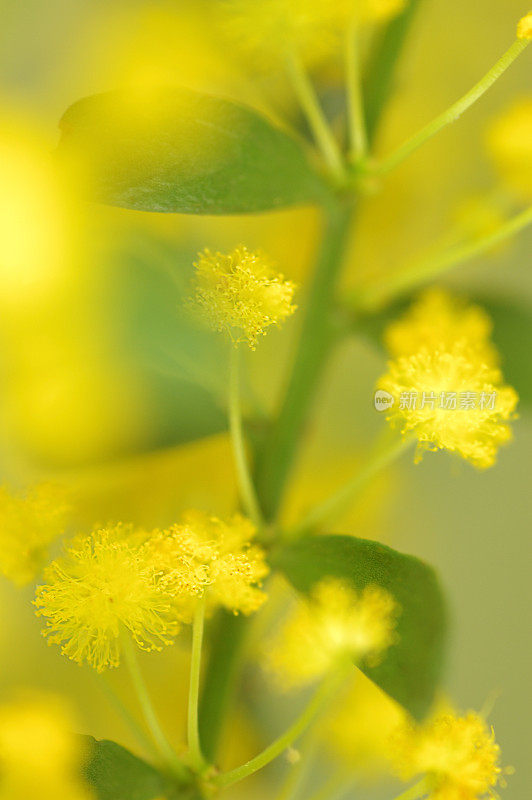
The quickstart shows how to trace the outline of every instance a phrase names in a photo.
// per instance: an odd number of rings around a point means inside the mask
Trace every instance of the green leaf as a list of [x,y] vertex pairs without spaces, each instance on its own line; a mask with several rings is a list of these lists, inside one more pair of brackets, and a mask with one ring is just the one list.
[[61,120],[62,138],[59,152],[81,154],[90,175],[96,199],[108,204],[146,211],[203,214],[249,213],[318,201],[327,189],[311,166],[300,143],[252,109],[228,100],[179,88],[163,88],[149,94],[115,91],[84,98],[69,108]]
[[115,742],[105,740],[99,741],[90,737],[84,737],[89,747],[89,760],[85,767],[84,776],[96,794],[97,800],[152,800],[163,797],[168,787],[167,780],[154,768]]
[[199,324],[186,309],[194,253],[172,247],[166,252],[162,244],[144,235],[116,250],[108,271],[109,276],[105,299],[107,316],[113,320],[114,351],[120,353],[138,379],[149,414],[150,424],[140,448],[148,450],[185,443],[226,430],[227,421],[224,409],[228,345],[224,337]]
[[82,736],[88,751],[88,755],[84,770],[84,778],[89,784],[98,800],[162,800],[163,796],[167,800],[200,800],[197,790],[192,786],[179,786],[162,774],[158,770],[113,741],[105,740],[97,740],[89,736]]
[[528,407],[532,406],[532,371],[530,367],[530,343],[532,339],[532,309],[518,302],[504,299],[481,298],[476,301],[486,309],[493,321],[494,325],[492,337],[501,356],[501,364],[505,381],[514,387],[518,392],[521,404]]
[[390,592],[402,608],[397,629],[399,640],[389,650],[381,666],[362,669],[370,678],[419,720],[429,711],[441,675],[446,631],[446,616],[443,596],[433,569],[415,557],[403,554],[379,543],[344,535],[326,535],[322,536],[308,536],[284,548],[275,558],[275,566],[281,570],[296,589],[306,593],[321,579],[332,576],[347,580],[358,590],[369,584],[377,584]]

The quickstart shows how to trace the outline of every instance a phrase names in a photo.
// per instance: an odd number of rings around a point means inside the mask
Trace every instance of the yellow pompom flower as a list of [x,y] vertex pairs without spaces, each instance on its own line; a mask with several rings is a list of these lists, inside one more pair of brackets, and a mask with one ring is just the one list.
[[517,37],[521,39],[532,39],[532,12],[528,12],[519,22],[517,28]]
[[402,434],[415,436],[418,442],[417,461],[421,459],[424,451],[446,449],[459,454],[479,468],[490,467],[495,461],[498,448],[511,439],[511,429],[507,423],[514,418],[518,398],[514,389],[503,384],[503,377],[497,366],[498,354],[490,340],[491,320],[480,307],[464,305],[441,290],[428,290],[401,319],[392,323],[385,332],[385,341],[394,359],[388,366],[388,372],[379,380],[377,388],[391,396],[393,403],[388,409],[387,418],[394,426],[399,426]]
[[399,358],[389,363],[388,373],[378,381],[378,388],[391,395],[394,401],[386,417],[395,426],[400,426],[402,435],[414,435],[418,442],[416,461],[421,459],[424,451],[444,449],[457,453],[479,468],[487,468],[495,463],[498,448],[509,441],[512,435],[508,421],[513,419],[518,398],[514,388],[502,384],[502,375],[498,369],[487,364],[475,349],[460,341],[448,349],[422,350],[414,355]]
[[426,774],[432,787],[429,800],[478,800],[485,797],[494,797],[494,787],[502,781],[503,771],[500,766],[500,749],[495,740],[493,730],[488,728],[484,719],[475,712],[470,711],[464,716],[446,713],[421,726],[410,724],[403,726],[394,737],[395,760],[397,771],[406,780],[420,774]]
[[206,250],[200,253],[196,264],[194,303],[208,323],[216,330],[228,332],[234,343],[245,342],[254,350],[259,336],[265,334],[268,327],[279,324],[293,313],[297,307],[292,302],[295,286],[292,282],[284,280],[284,276],[275,272],[267,257],[261,253],[253,253],[242,245],[227,254]]
[[90,536],[78,537],[65,547],[65,554],[45,570],[46,585],[38,587],[35,602],[38,615],[46,618],[46,627],[43,632],[49,643],[59,644],[64,655],[79,663],[87,662],[99,672],[108,667],[117,667],[120,662],[120,636],[129,633],[141,649],[149,651],[160,650],[162,646],[171,644],[179,628],[179,621],[172,597],[164,586],[142,532],[135,532],[130,526],[118,525],[114,527],[94,531]]
[[80,738],[73,734],[73,720],[69,711],[58,699],[41,696],[36,696],[0,706],[0,800],[89,800],[94,796],[83,783],[80,775],[84,754]]
[[486,137],[487,149],[502,179],[510,189],[514,191],[519,199],[527,202],[532,199],[532,98],[524,98],[517,101],[492,122],[488,129]]
[[51,484],[40,484],[23,493],[14,493],[4,486],[0,486],[0,572],[19,586],[25,585],[34,579],[46,561],[50,544],[62,534],[68,509],[63,492],[58,487]]
[[271,649],[270,665],[286,686],[304,685],[314,681],[328,672],[338,663],[348,657],[358,664],[375,665],[381,661],[386,651],[396,640],[395,629],[399,608],[394,598],[385,590],[377,586],[369,585],[359,592],[343,581],[335,579],[327,579],[316,584],[308,598],[299,602],[292,616],[288,619]]
[[333,3],[326,0],[227,0],[223,7],[225,14],[225,25],[227,32],[241,50],[254,58],[256,62],[264,67],[282,64],[288,53],[295,53],[307,67],[312,68],[339,52],[346,26],[353,18],[362,23],[381,23],[401,12],[408,0],[339,0]]
[[258,65],[266,68],[282,65],[287,53],[296,53],[307,67],[311,67],[319,63],[334,53],[338,45],[336,15],[333,10],[334,6],[321,0],[252,0],[227,0],[222,7],[225,14],[225,27],[228,35],[242,52],[253,59]]
[[437,289],[428,289],[401,318],[393,322],[387,327],[384,337],[387,348],[393,357],[409,356],[422,351],[448,350],[458,343],[465,343],[488,363],[498,363],[498,353],[489,340],[492,329],[492,323],[488,314],[480,307],[473,305],[467,305],[443,290]]
[[220,605],[236,613],[252,614],[267,600],[261,588],[262,581],[269,572],[263,549],[251,543],[257,531],[253,524],[246,518],[236,513],[228,522],[198,511],[189,511],[183,517],[182,522],[167,530],[154,534],[147,545],[160,572],[162,583],[185,612],[194,606],[187,598],[206,594],[209,609]]

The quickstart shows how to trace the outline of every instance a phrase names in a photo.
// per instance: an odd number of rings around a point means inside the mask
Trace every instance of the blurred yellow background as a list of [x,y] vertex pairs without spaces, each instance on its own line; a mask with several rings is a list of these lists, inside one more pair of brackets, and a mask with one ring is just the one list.
[[[178,312],[195,253],[204,247],[260,246],[272,255],[288,278],[304,283],[318,235],[317,212],[307,208],[232,219],[153,215],[83,204],[72,181],[57,172],[53,159],[60,116],[78,97],[126,85],[173,83],[230,96],[277,114],[291,108],[291,95],[277,78],[254,82],[229,58],[211,20],[212,2],[120,0],[0,0],[0,459],[3,481],[18,487],[49,477],[67,486],[75,513],[71,526],[86,531],[93,523],[119,519],[155,526],[170,522],[189,504],[224,514],[234,507],[235,489],[223,414],[223,373],[218,352],[207,333],[192,329]],[[518,800],[528,796],[532,782],[529,723],[532,712],[529,678],[532,650],[528,619],[530,604],[530,463],[532,419],[523,409],[511,444],[493,470],[482,474],[441,454],[429,455],[416,467],[405,458],[348,523],[357,534],[380,539],[435,563],[450,598],[453,628],[445,688],[461,708],[481,708],[493,691],[500,693],[491,716],[506,763],[517,768],[503,797]],[[346,281],[387,274],[443,238],[454,224],[476,225],[470,205],[501,190],[484,144],[489,122],[519,97],[530,96],[530,58],[524,58],[461,120],[418,152],[388,181],[385,192],[367,201],[354,237]],[[406,51],[377,148],[385,153],[467,90],[511,43],[517,19],[528,10],[520,0],[425,0]],[[132,744],[90,676],[46,647],[29,602],[31,595],[1,582],[2,625],[0,629],[0,686],[3,695],[16,685],[37,685],[73,696],[86,732]],[[304,451],[309,464],[334,464],[338,474],[367,447],[382,423],[372,406],[373,385],[384,367],[384,355],[368,341],[354,339],[341,347],[326,375]],[[466,294],[499,294],[531,307],[530,231],[504,247],[453,272],[447,282]],[[297,321],[270,335],[250,362],[249,408],[260,414],[273,406],[289,358],[282,353],[297,331]],[[186,658],[178,650],[145,660],[163,698]],[[165,711],[176,737],[182,718],[179,695]],[[298,503],[313,495],[302,465]]]

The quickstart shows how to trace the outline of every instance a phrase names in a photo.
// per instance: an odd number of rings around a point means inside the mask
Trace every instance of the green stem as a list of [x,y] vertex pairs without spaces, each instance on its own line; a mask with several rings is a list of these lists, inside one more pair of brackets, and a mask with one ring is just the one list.
[[286,58],[286,70],[300,105],[306,116],[316,142],[333,176],[341,182],[345,179],[346,171],[341,151],[322,109],[313,85],[306,72],[298,56],[293,52],[288,52]]
[[124,658],[130,674],[131,680],[144,716],[146,723],[160,754],[171,772],[180,779],[187,779],[187,769],[177,757],[163,732],[156,714],[139,666],[134,646],[127,632],[123,632],[121,639]]
[[335,336],[330,317],[334,302],[336,288],[344,261],[353,214],[352,204],[339,202],[325,210],[325,228],[321,250],[309,295],[306,302],[306,312],[303,322],[294,365],[281,408],[272,426],[257,464],[256,485],[264,512],[268,520],[276,519],[299,443],[322,371]]
[[153,757],[158,758],[158,752],[154,745],[152,740],[146,734],[140,725],[113,688],[105,674],[101,673],[96,673],[100,690],[104,693],[106,697],[123,719],[125,723],[129,728],[136,738],[139,744]]
[[366,158],[368,146],[363,99],[362,94],[359,61],[359,28],[355,20],[348,28],[346,38],[346,73],[348,116],[350,143],[349,155],[351,163],[355,164]]
[[[325,679],[313,696],[311,700],[297,720],[277,739],[260,754],[243,765],[219,776],[215,781],[219,786],[226,787],[234,784],[250,776],[270,763],[292,745],[314,721],[336,692],[347,676],[347,669],[342,664],[342,669],[337,670]],[[353,665],[349,664],[350,669]]]
[[240,399],[239,358],[239,349],[231,343],[229,359],[229,420],[232,444],[240,496],[245,511],[257,527],[261,528],[263,524],[262,516],[249,468],[244,439]]
[[212,763],[216,761],[219,746],[238,673],[238,666],[248,626],[249,619],[243,615],[236,615],[220,609],[211,629],[209,645],[209,657],[203,683],[199,712],[200,733],[203,752],[206,758]]
[[532,205],[524,211],[509,220],[491,233],[477,240],[453,247],[425,260],[420,260],[394,275],[388,277],[385,285],[357,293],[355,301],[357,306],[369,310],[381,306],[395,298],[435,278],[459,265],[483,254],[528,226],[532,224]]
[[[284,486],[311,403],[327,360],[327,354],[334,340],[327,319],[333,307],[335,293],[345,254],[349,231],[353,218],[353,205],[339,203],[334,209],[325,208],[326,231],[310,292],[308,309],[303,322],[303,332],[298,349],[293,375],[290,379],[283,404],[262,454],[261,464],[257,465],[258,494],[262,506],[270,517],[276,515],[283,492]],[[211,643],[211,651],[203,685],[203,691],[200,706],[200,727],[204,751],[210,760],[214,761],[228,705],[232,696],[239,656],[245,636],[249,620],[242,616],[236,617],[225,612],[219,613],[215,639]],[[395,68],[405,45],[412,21],[422,0],[410,0],[403,13],[385,27],[381,38],[373,51],[364,92],[369,142],[373,141],[393,85]],[[298,430],[293,435],[289,427],[293,419]]]
[[432,787],[430,782],[425,776],[423,779],[407,790],[394,798],[393,800],[419,800],[430,792]]
[[394,152],[378,164],[373,173],[383,175],[391,171],[406,159],[411,154],[445,127],[456,120],[479,99],[483,96],[488,89],[494,84],[525,49],[530,41],[525,39],[517,39],[498,61],[474,87],[448,109],[436,118],[402,145]]
[[207,765],[202,754],[199,731],[198,715],[202,649],[203,641],[206,597],[205,593],[197,602],[192,629],[192,646],[189,689],[187,724],[189,753],[192,767],[199,773]]
[[396,435],[383,446],[380,442],[361,470],[360,468],[351,480],[325,501],[317,506],[294,528],[287,532],[286,538],[292,540],[300,537],[308,531],[319,527],[326,523],[330,523],[353,503],[373,478],[383,469],[392,463],[414,443],[415,439],[411,437],[401,438]]

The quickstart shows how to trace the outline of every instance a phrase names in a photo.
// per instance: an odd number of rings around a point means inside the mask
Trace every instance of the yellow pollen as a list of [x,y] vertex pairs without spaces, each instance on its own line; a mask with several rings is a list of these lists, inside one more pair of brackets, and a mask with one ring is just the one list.
[[494,797],[494,789],[502,780],[504,772],[500,766],[500,749],[495,740],[493,729],[488,728],[484,719],[474,711],[462,716],[450,713],[440,715],[422,726],[411,724],[402,725],[394,737],[394,756],[397,770],[404,779],[409,779],[418,774],[426,774],[431,778],[434,788],[430,796],[431,800],[477,800],[488,795]]
[[532,39],[532,12],[528,12],[519,22],[517,28],[517,37],[521,39]]
[[35,602],[37,614],[46,618],[46,626],[43,633],[51,644],[59,644],[64,655],[79,663],[87,662],[99,672],[109,667],[117,667],[120,662],[120,635],[127,630],[140,648],[148,651],[161,650],[163,645],[171,644],[178,631],[180,619],[173,603],[173,599],[164,586],[146,542],[148,535],[123,524],[96,531],[89,536],[76,538],[66,547],[64,555],[49,566],[45,572],[46,585],[38,587]]
[[278,325],[295,311],[296,306],[291,303],[296,286],[276,272],[264,254],[251,252],[242,245],[227,254],[212,253],[208,250],[203,251],[194,265],[196,269],[193,302],[203,318],[216,330],[227,332],[235,343],[246,342],[253,350],[256,346],[260,335],[264,335],[270,326]]

